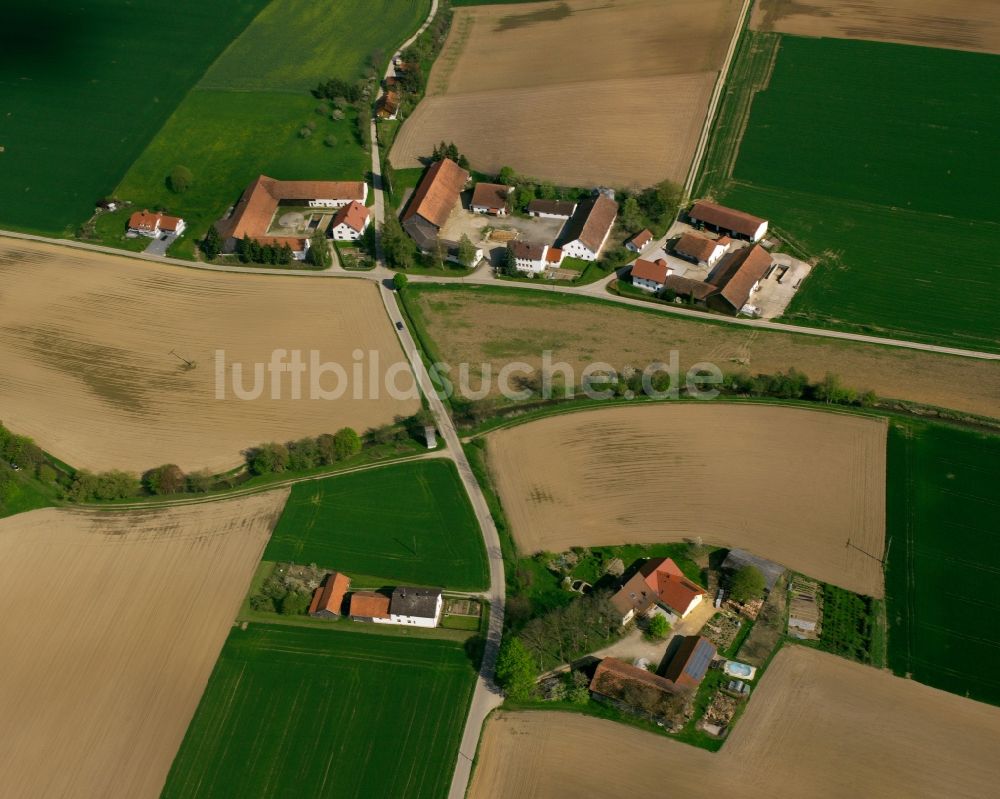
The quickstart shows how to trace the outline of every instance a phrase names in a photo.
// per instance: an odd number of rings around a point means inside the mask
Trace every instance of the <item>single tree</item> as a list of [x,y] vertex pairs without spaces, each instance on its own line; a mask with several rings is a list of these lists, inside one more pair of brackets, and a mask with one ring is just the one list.
[[401,292],[408,286],[408,277],[402,273],[396,273],[393,278],[394,290]]
[[336,146],[338,142],[337,138],[333,134],[325,136],[323,144],[326,146],[332,148]]
[[752,565],[746,565],[735,572],[731,580],[730,591],[732,598],[739,602],[746,602],[752,599],[758,599],[763,597],[766,584],[764,576],[759,569]]
[[461,237],[458,248],[458,258],[461,265],[467,268],[474,266],[476,256],[476,248],[467,235],[463,234]]
[[670,631],[671,626],[664,615],[658,613],[648,620],[645,632],[645,637],[651,641],[657,641],[665,639]]
[[189,189],[193,181],[193,176],[191,171],[186,166],[178,165],[172,169],[168,179],[170,189],[176,193],[183,193]]
[[530,697],[534,689],[536,678],[536,674],[531,655],[520,640],[515,637],[506,637],[501,645],[496,664],[496,678],[498,683],[512,700],[524,700]]
[[210,225],[204,237],[199,245],[200,250],[207,260],[212,260],[220,254],[223,244],[221,236],[215,225]]
[[512,167],[504,166],[500,170],[497,176],[497,182],[509,186],[514,186],[516,183],[516,174]]
[[329,268],[332,264],[332,256],[330,252],[330,246],[323,231],[317,231],[312,237],[309,248],[306,254],[306,259],[308,263],[321,268]]
[[355,430],[349,427],[344,427],[334,434],[333,446],[337,460],[343,460],[361,452],[362,444],[360,437]]
[[176,464],[166,464],[147,471],[143,476],[143,485],[149,493],[156,495],[164,495],[184,492],[187,486],[186,475]]
[[642,212],[638,202],[635,197],[630,196],[622,203],[621,210],[621,217],[622,223],[627,230],[632,231],[638,230],[642,224]]
[[289,454],[287,449],[284,445],[272,442],[263,444],[251,451],[248,458],[248,466],[252,474],[259,475],[282,472],[289,466]]

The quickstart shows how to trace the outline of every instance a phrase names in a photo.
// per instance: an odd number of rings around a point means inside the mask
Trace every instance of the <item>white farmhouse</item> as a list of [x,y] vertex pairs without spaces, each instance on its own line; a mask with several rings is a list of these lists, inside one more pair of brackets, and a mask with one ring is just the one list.
[[508,243],[508,249],[515,259],[515,267],[520,271],[536,274],[542,273],[549,264],[547,257],[549,245],[543,244],[534,244],[517,240],[513,240]]
[[432,628],[437,626],[443,610],[443,597],[441,589],[434,589],[407,587],[398,587],[393,591],[390,601],[390,623],[394,624]]
[[631,271],[632,283],[637,287],[652,292],[657,292],[663,289],[666,277],[672,274],[673,270],[663,258],[652,261],[638,258],[634,263]]
[[565,255],[588,261],[596,261],[609,236],[617,215],[618,204],[604,195],[600,195],[590,203],[581,204],[568,224],[569,229],[562,249]]
[[357,201],[352,201],[351,203],[341,208],[334,217],[331,226],[331,237],[338,241],[356,241],[362,236],[370,221],[370,213],[368,207]]
[[155,238],[162,233],[173,234],[178,236],[182,234],[186,227],[185,221],[181,218],[167,215],[157,212],[151,212],[147,210],[131,214],[127,228],[129,233]]
[[654,237],[651,231],[647,227],[633,236],[626,242],[625,247],[631,251],[636,253],[640,253],[644,249],[653,241]]

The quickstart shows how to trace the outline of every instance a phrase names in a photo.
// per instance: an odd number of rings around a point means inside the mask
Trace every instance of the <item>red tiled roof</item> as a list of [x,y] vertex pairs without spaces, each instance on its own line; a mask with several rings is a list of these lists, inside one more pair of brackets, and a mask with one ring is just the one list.
[[444,225],[469,177],[469,173],[451,160],[446,158],[431,165],[415,191],[402,218],[403,223],[414,216],[419,215],[438,228]]
[[736,311],[740,310],[747,302],[754,284],[766,274],[772,263],[770,254],[759,244],[730,254],[721,262],[720,267],[710,279],[711,283],[721,289],[720,294]]
[[483,207],[493,210],[499,210],[505,208],[510,191],[510,187],[502,184],[483,183],[479,183],[475,186],[470,205]]
[[649,587],[656,592],[660,602],[678,613],[682,613],[687,610],[692,600],[699,595],[704,595],[706,591],[685,577],[680,569],[672,559],[667,558],[649,560],[640,569]]
[[360,233],[364,228],[369,217],[369,209],[364,205],[357,201],[352,201],[351,203],[341,208],[334,217],[332,223],[332,227],[336,227],[343,223],[355,231]]
[[183,220],[179,217],[164,215],[160,216],[160,229],[167,232],[172,232],[176,230],[178,226]]
[[[321,611],[326,610],[337,614],[341,614],[344,598],[350,586],[350,578],[340,572],[334,572],[329,575],[320,595],[316,610]],[[311,607],[310,612],[314,612]]]
[[636,260],[632,267],[631,274],[632,278],[639,278],[652,281],[658,283],[662,283],[667,276],[668,264],[664,259],[658,259],[654,262],[640,258]]
[[630,238],[628,243],[632,244],[639,249],[641,249],[647,245],[653,238],[652,232],[648,229],[643,229]]
[[144,210],[140,212],[134,212],[130,217],[128,227],[137,230],[145,230],[152,231],[156,229],[157,224],[161,217],[160,213]]
[[384,594],[368,591],[359,591],[352,594],[350,600],[350,615],[354,617],[373,618],[389,618],[390,598]]
[[697,259],[700,262],[707,262],[714,252],[716,248],[721,241],[717,242],[691,233],[684,233],[677,242],[675,246],[675,252]]
[[742,211],[730,208],[706,201],[699,201],[694,204],[689,214],[692,219],[708,223],[714,226],[739,233],[751,237],[765,220]]
[[553,263],[560,263],[562,258],[562,250],[558,248],[550,246],[546,252],[546,261]]

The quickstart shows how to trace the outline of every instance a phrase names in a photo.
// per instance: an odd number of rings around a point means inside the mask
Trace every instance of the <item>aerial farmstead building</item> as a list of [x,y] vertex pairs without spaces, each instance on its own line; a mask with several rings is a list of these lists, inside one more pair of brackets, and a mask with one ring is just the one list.
[[527,209],[530,216],[542,218],[554,218],[569,219],[575,212],[577,207],[577,203],[571,201],[561,200],[536,199],[529,202]]
[[690,219],[696,223],[706,226],[715,231],[754,242],[758,241],[766,234],[768,227],[768,221],[747,213],[705,201],[699,201],[694,204],[689,213]]
[[147,210],[131,214],[128,224],[128,232],[154,239],[162,233],[181,235],[187,225],[182,218],[167,215],[157,212],[151,212]]
[[654,238],[652,232],[648,229],[643,229],[628,240],[625,245],[626,248],[635,253],[639,253],[652,242]]
[[726,254],[730,240],[726,235],[717,240],[712,240],[690,233],[684,233],[676,243],[674,249],[675,254],[693,263],[711,268]]
[[746,306],[752,293],[758,289],[761,281],[768,273],[772,265],[771,255],[761,246],[757,245],[729,254],[709,277],[709,282],[720,290],[709,299],[721,310],[738,313]]
[[358,201],[352,201],[351,203],[341,208],[334,217],[330,230],[331,237],[335,240],[342,241],[356,241],[362,236],[370,221],[370,209]]
[[666,278],[671,275],[673,270],[663,258],[652,261],[639,258],[635,261],[631,270],[632,283],[637,287],[652,292],[657,292],[663,289]]
[[675,652],[663,674],[664,678],[670,681],[676,686],[696,689],[706,674],[710,665],[716,654],[716,650],[713,644],[704,637],[698,635],[684,636],[682,643]]
[[349,614],[352,620],[357,621],[376,623],[390,623],[389,612],[390,598],[383,594],[372,591],[357,591],[352,593],[350,599]]
[[367,198],[368,186],[364,181],[281,181],[261,174],[245,191],[229,216],[215,225],[224,240],[224,252],[231,253],[235,251],[237,242],[245,237],[257,240],[263,244],[287,244],[292,248],[296,258],[302,260],[308,247],[308,239],[293,237],[278,237],[268,236],[268,230],[279,204],[324,208],[339,209],[353,202],[364,204]]
[[[422,251],[429,252],[433,250],[438,239],[440,230],[445,224],[451,212],[460,200],[460,195],[471,175],[450,159],[445,158],[431,165],[418,185],[402,217],[402,226]],[[446,242],[449,247],[455,243]]]
[[719,290],[710,283],[676,275],[668,275],[664,280],[662,290],[667,291],[672,291],[675,296],[691,300],[694,304],[705,305],[710,297]]
[[591,201],[580,204],[570,221],[562,248],[564,255],[590,261],[596,261],[609,236],[617,215],[618,204],[603,194]]
[[341,615],[345,597],[350,586],[350,578],[340,572],[333,572],[327,576],[326,583],[315,590],[308,612],[310,616],[321,617],[332,617]]
[[470,204],[470,210],[475,213],[486,214],[497,216],[506,216],[508,212],[508,201],[513,188],[502,184],[478,183],[475,187]]
[[687,578],[671,558],[655,558],[646,561],[640,567],[611,598],[612,605],[621,613],[622,624],[626,624],[635,617],[648,614],[654,607],[660,606],[682,618],[686,617],[704,598],[706,591]]
[[436,627],[440,619],[443,609],[443,597],[441,589],[434,589],[407,587],[398,587],[393,591],[390,603],[390,623],[423,627]]
[[511,240],[508,244],[508,249],[514,259],[516,270],[537,274],[543,272],[548,264],[547,255],[550,245],[530,243],[518,240]]

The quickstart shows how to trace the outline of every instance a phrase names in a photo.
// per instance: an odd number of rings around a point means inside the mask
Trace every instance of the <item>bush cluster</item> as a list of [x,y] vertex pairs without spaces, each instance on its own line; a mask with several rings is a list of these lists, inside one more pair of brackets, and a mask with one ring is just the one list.
[[333,434],[322,434],[316,437],[308,437],[284,444],[273,442],[264,443],[246,452],[247,467],[251,474],[262,475],[292,471],[302,471],[321,466],[329,465],[349,458],[359,453],[362,448],[362,441],[358,433],[351,428],[345,427]]

